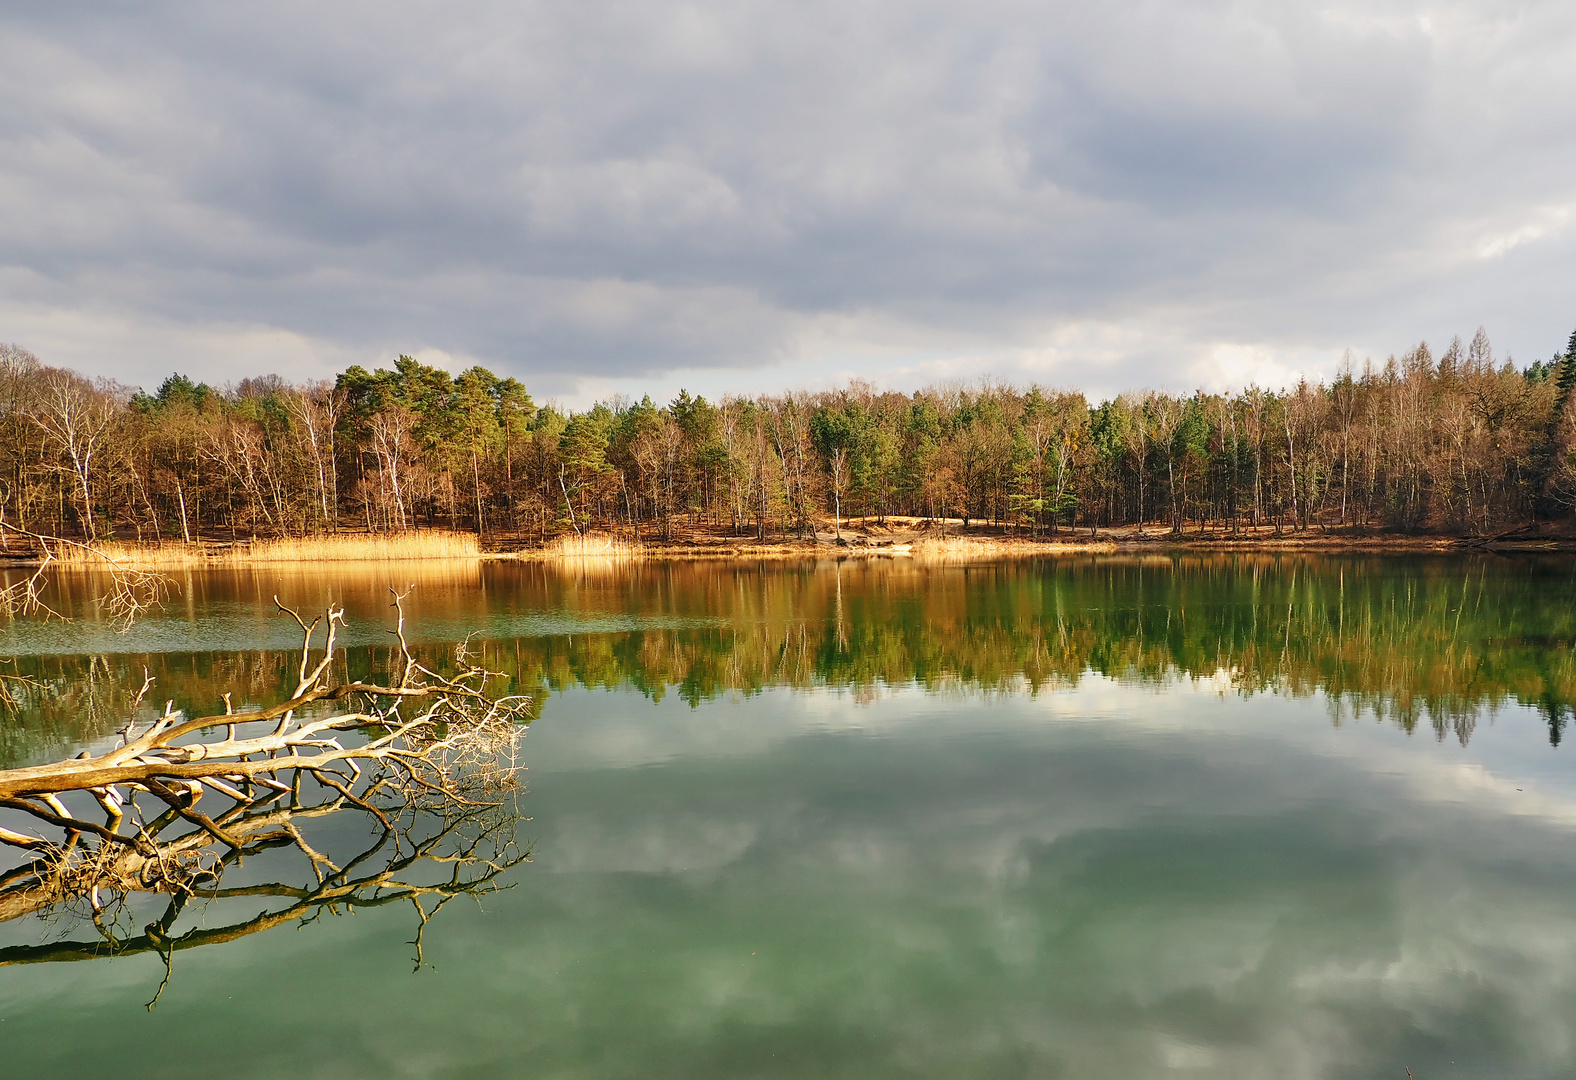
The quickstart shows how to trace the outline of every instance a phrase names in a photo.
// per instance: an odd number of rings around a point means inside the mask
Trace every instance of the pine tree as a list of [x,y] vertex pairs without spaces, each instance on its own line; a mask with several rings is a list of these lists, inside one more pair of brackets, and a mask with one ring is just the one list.
[[1564,358],[1560,363],[1556,383],[1556,396],[1552,422],[1557,422],[1576,384],[1576,331],[1572,331]]

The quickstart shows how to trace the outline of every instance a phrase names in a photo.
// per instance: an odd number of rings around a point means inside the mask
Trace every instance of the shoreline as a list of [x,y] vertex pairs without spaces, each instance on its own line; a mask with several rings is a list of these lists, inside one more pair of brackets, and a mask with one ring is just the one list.
[[539,548],[483,554],[484,561],[563,561],[579,559],[670,561],[709,559],[792,559],[796,558],[875,559],[980,559],[1088,554],[1255,553],[1404,555],[1409,554],[1462,555],[1478,553],[1576,553],[1576,540],[1562,538],[1481,544],[1469,538],[1379,538],[1301,537],[1237,539],[1155,537],[1151,539],[1052,541],[1008,540],[969,537],[967,550],[856,546],[843,547],[805,541],[739,545],[703,544],[651,544],[619,554],[564,554]]
[[[106,546],[105,556],[117,566],[154,570],[249,567],[317,564],[324,568],[388,562],[606,562],[736,560],[912,559],[918,561],[980,561],[1041,556],[1228,553],[1366,555],[1463,555],[1477,553],[1527,554],[1576,552],[1576,537],[1563,535],[1524,536],[1507,533],[1480,537],[1461,535],[1335,532],[1232,534],[1227,532],[1175,535],[1163,529],[1148,529],[1141,535],[1131,527],[1088,536],[1069,533],[1034,538],[993,532],[917,530],[912,536],[896,530],[856,532],[852,527],[841,541],[826,533],[814,538],[760,541],[715,534],[636,542],[612,534],[560,537],[544,546],[507,546],[486,550],[468,533],[464,544],[455,542],[457,534],[433,531],[380,540],[373,549],[366,536],[348,535],[303,541],[199,542],[140,546],[120,543]],[[39,555],[0,553],[0,569],[35,569],[45,561]],[[57,560],[62,570],[104,568],[102,561],[80,558]]]
[[1087,554],[1235,553],[1432,554],[1576,552],[1576,534],[1547,526],[1529,536],[1530,524],[1484,535],[1377,531],[1315,525],[1305,533],[1276,532],[1272,526],[1249,529],[1172,533],[1168,526],[1126,526],[1090,533],[1070,530],[1030,538],[998,525],[977,525],[966,531],[957,520],[930,523],[919,519],[845,520],[840,540],[826,521],[813,538],[785,538],[762,541],[697,530],[671,540],[629,540],[614,534],[560,537],[546,545],[489,552],[483,557],[534,561],[580,558],[665,560],[720,559],[864,558],[979,559]]

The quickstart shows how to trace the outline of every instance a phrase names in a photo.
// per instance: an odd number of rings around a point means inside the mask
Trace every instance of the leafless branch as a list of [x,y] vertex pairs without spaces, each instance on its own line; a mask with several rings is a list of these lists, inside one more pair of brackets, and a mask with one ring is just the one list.
[[[170,706],[144,731],[128,721],[118,744],[96,755],[0,772],[0,807],[13,815],[16,827],[0,827],[0,847],[19,853],[22,863],[0,876],[0,921],[85,900],[97,916],[104,900],[140,892],[197,895],[230,861],[254,850],[287,845],[306,857],[321,890],[348,872],[309,842],[301,822],[348,809],[367,813],[403,848],[396,821],[411,814],[468,815],[495,805],[515,785],[515,748],[530,699],[487,693],[493,674],[464,658],[458,674],[442,677],[416,661],[403,636],[403,593],[397,593],[398,683],[333,681],[336,632],[344,623],[343,609],[331,606],[310,621],[279,604],[303,631],[294,694],[276,706],[238,713],[228,701],[220,714],[188,719]],[[197,809],[207,799],[219,799],[218,809]],[[138,701],[153,682],[146,677]]]
[[161,604],[168,592],[168,579],[162,574],[128,565],[96,545],[43,534],[14,525],[0,518],[0,533],[25,538],[37,545],[41,554],[39,563],[25,579],[0,590],[0,613],[15,615],[40,614],[51,618],[64,619],[63,615],[47,604],[42,595],[50,568],[61,563],[60,553],[67,549],[74,555],[71,561],[108,574],[108,586],[99,600],[105,611],[121,630],[128,629],[137,618]]

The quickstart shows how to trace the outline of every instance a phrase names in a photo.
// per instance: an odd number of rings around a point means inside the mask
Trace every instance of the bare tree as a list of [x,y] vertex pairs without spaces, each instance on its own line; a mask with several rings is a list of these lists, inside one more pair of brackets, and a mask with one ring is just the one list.
[[317,503],[320,510],[322,527],[330,532],[337,528],[338,485],[335,446],[335,432],[345,404],[345,394],[327,382],[291,389],[285,398],[292,417],[305,436],[317,490]]
[[83,533],[91,542],[98,539],[92,491],[94,459],[103,445],[116,416],[119,404],[112,395],[72,372],[58,369],[45,369],[39,385],[39,392],[28,412],[48,443],[62,458],[72,477],[76,496],[80,501],[80,517]]
[[397,406],[381,410],[372,417],[370,427],[373,451],[379,466],[380,492],[384,497],[385,521],[402,530],[412,522],[407,510],[407,502],[404,482],[408,468],[407,460],[412,448],[409,431],[411,418],[407,410]]

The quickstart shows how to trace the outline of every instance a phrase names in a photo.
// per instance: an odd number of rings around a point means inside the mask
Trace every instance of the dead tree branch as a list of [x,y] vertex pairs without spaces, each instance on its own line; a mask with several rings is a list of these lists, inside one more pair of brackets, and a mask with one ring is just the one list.
[[63,562],[62,555],[70,553],[72,563],[108,574],[108,587],[99,599],[103,609],[122,630],[129,628],[138,617],[161,604],[167,593],[169,582],[164,575],[127,564],[98,546],[39,533],[11,524],[0,517],[0,534],[25,538],[37,545],[40,553],[39,563],[25,579],[0,590],[0,613],[15,615],[41,614],[47,617],[63,619],[62,615],[46,603],[43,595],[50,568]]
[[525,696],[490,694],[488,685],[499,677],[460,654],[458,673],[443,676],[416,661],[404,636],[404,593],[394,594],[399,652],[396,682],[335,681],[336,636],[344,624],[344,609],[332,606],[310,621],[275,602],[303,630],[301,654],[292,695],[280,704],[252,711],[233,711],[189,719],[169,707],[142,732],[129,720],[116,745],[102,752],[33,767],[0,771],[0,806],[15,819],[0,829],[0,846],[19,854],[21,862],[0,874],[0,921],[86,899],[97,919],[107,894],[113,901],[139,892],[201,896],[230,862],[251,851],[287,845],[305,856],[317,882],[302,903],[328,903],[311,899],[347,874],[311,845],[301,823],[350,808],[371,815],[399,849],[405,842],[395,822],[404,814],[456,815],[493,806],[515,781],[515,749],[530,702]]

